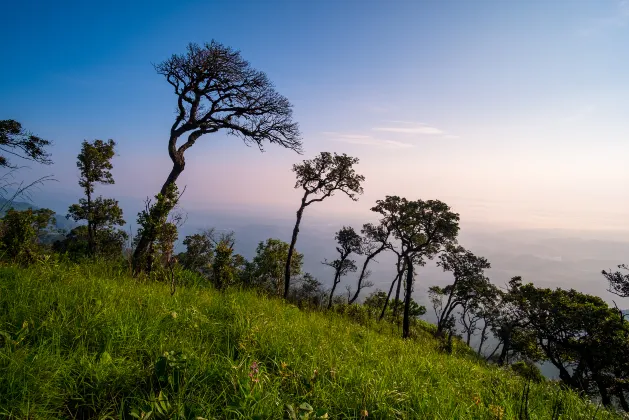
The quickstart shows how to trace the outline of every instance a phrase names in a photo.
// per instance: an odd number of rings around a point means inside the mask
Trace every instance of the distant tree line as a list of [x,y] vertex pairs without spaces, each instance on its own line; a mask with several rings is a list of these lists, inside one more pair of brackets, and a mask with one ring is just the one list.
[[[297,241],[306,208],[341,193],[356,202],[362,193],[365,177],[355,171],[360,159],[342,154],[324,152],[293,166],[297,189],[303,191],[289,242],[273,237],[260,242],[251,261],[235,252],[235,233],[208,229],[182,238],[185,251],[175,254],[175,245],[186,216],[177,208],[182,194],[175,183],[185,167],[185,152],[206,134],[225,131],[261,148],[268,142],[302,153],[302,144],[297,123],[292,121],[292,108],[287,99],[277,93],[265,74],[252,68],[237,52],[214,41],[203,46],[191,44],[184,55],[175,55],[155,68],[175,90],[177,110],[166,147],[174,167],[159,192],[137,216],[137,231],[134,236],[121,229],[126,224],[117,200],[96,193],[104,186],[114,184],[112,171],[116,144],[113,140],[83,141],[77,158],[78,182],[84,196],[68,208],[67,217],[80,225],[62,234],[54,225],[54,212],[48,209],[2,209],[0,225],[0,254],[4,262],[25,265],[52,258],[77,262],[102,259],[125,263],[133,275],[147,279],[170,282],[173,295],[185,272],[221,291],[231,287],[251,288],[310,310],[334,310],[400,326],[403,338],[411,338],[423,329],[443,341],[446,351],[455,343],[474,347],[478,357],[512,369],[532,380],[543,380],[534,364],[546,361],[556,367],[562,384],[586,396],[597,396],[603,404],[629,410],[629,323],[624,312],[595,296],[571,290],[540,288],[515,276],[503,287],[493,284],[485,274],[491,262],[458,244],[459,216],[443,201],[386,196],[370,208],[378,222],[363,224],[359,231],[348,225],[335,232],[336,257],[321,262],[333,269],[329,288],[303,269],[304,255],[298,251]],[[49,142],[25,131],[17,121],[0,121],[0,167],[10,170],[16,168],[7,155],[50,165]],[[431,260],[453,277],[450,285],[429,287],[428,297],[437,320],[435,326],[427,328],[420,318],[427,310],[412,299],[422,267]],[[372,286],[370,265],[386,252],[396,256],[387,291],[377,290],[364,297],[364,290]],[[612,293],[629,298],[629,268],[623,264],[616,270],[602,271]],[[358,273],[355,286],[346,288],[347,294],[337,292],[342,279],[351,273]],[[54,243],[45,239],[56,234]]]

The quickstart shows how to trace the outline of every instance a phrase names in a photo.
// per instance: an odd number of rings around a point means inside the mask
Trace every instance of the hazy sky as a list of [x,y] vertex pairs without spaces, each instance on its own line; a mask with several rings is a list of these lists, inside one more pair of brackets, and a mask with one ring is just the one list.
[[188,42],[218,41],[238,49],[257,68],[266,72],[292,104],[303,132],[305,156],[270,146],[262,153],[222,134],[206,136],[187,152],[188,163],[179,185],[187,185],[184,205],[190,208],[258,209],[292,217],[298,200],[290,165],[324,150],[349,153],[362,159],[359,168],[366,175],[365,194],[357,204],[339,197],[319,207],[320,213],[365,215],[375,200],[391,194],[424,199],[439,198],[450,204],[467,221],[515,227],[545,227],[629,230],[629,2],[612,0],[382,1],[171,1],[166,2],[14,1],[3,5],[0,119],[15,118],[37,134],[55,140],[53,168],[31,170],[29,176],[53,172],[61,182],[49,187],[77,196],[75,159],[82,139],[113,138],[119,143],[115,172],[118,184],[103,193],[141,198],[155,193],[168,174],[167,134],[174,117],[175,95],[151,65],[183,51]]

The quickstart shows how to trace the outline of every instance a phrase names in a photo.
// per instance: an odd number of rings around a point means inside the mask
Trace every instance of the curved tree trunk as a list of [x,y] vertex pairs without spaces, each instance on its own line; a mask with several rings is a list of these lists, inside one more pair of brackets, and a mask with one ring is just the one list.
[[404,311],[403,326],[403,338],[410,338],[410,306],[412,290],[413,282],[413,267],[412,262],[408,256],[406,256],[405,259],[407,273],[406,284],[406,291]]
[[379,317],[379,321],[380,321],[384,318],[393,289],[396,283],[400,278],[400,275],[399,270],[398,272],[392,283],[386,299]]
[[[155,231],[151,229],[144,229],[133,254],[133,270],[134,274],[138,274],[146,269],[144,263],[147,257],[152,257],[147,254],[151,254],[151,244],[155,241],[156,235]],[[169,190],[170,186],[176,183],[176,181],[185,168],[185,162],[183,154],[171,154],[171,158],[173,161],[173,167],[162,187],[160,191],[161,194],[165,194]]]
[[290,246],[289,247],[287,259],[284,272],[284,299],[288,298],[290,284],[291,272],[291,263],[299,231],[300,224],[306,204],[305,201],[307,196],[307,192],[303,198],[299,209],[296,214],[296,223],[293,230]]
[[331,308],[334,294],[334,292],[337,286],[340,281],[340,273],[338,270],[335,274],[335,276],[333,286],[331,290],[327,307],[328,311]]
[[359,278],[357,284],[357,289],[353,297],[347,302],[350,304],[354,303],[357,299],[362,289],[362,283],[365,278],[365,275],[367,271],[368,264],[381,252],[386,248],[381,247],[380,248],[368,255],[366,259],[363,264]]
[[401,288],[403,281],[403,274],[406,270],[406,266],[405,261],[402,266],[402,269],[399,274],[399,280],[397,285],[396,294],[394,302],[395,305],[393,309],[393,319],[397,321],[397,318],[399,314],[399,305],[401,292]]

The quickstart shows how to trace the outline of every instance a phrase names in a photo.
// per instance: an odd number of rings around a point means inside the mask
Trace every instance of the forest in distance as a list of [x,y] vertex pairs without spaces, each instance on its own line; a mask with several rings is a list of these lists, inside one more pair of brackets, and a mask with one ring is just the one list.
[[[201,45],[190,43],[184,53],[174,55],[154,67],[174,92],[175,116],[164,147],[173,165],[159,192],[146,201],[135,219],[135,232],[127,230],[128,220],[116,198],[102,196],[103,188],[116,182],[112,173],[117,149],[116,140],[84,140],[77,149],[78,184],[83,196],[62,215],[24,203],[33,187],[52,181],[48,176],[28,185],[18,180],[20,166],[14,162],[21,159],[42,165],[52,164],[51,141],[30,132],[16,120],[0,120],[0,166],[5,172],[0,184],[0,251],[3,265],[26,270],[49,261],[80,265],[98,261],[120,268],[139,282],[166,284],[172,297],[184,290],[191,276],[225,296],[234,289],[252,290],[266,297],[287,302],[305,311],[340,314],[361,324],[368,320],[390,326],[403,339],[412,340],[425,333],[438,341],[444,354],[452,354],[455,347],[464,345],[478,360],[500,368],[508,367],[531,383],[546,382],[538,367],[542,364],[554,367],[558,384],[588,400],[599,401],[607,409],[629,412],[629,322],[627,310],[596,295],[573,288],[542,287],[515,273],[502,284],[493,283],[487,274],[493,262],[461,242],[461,215],[440,199],[388,195],[370,204],[359,200],[366,185],[358,157],[326,151],[294,164],[292,170],[300,200],[295,203],[295,217],[290,234],[283,237],[256,238],[257,248],[249,250],[250,259],[237,252],[236,233],[210,228],[182,236],[187,217],[179,203],[182,195],[195,193],[176,183],[186,167],[186,158],[198,142],[209,140],[215,132],[225,132],[256,148],[279,147],[303,154],[303,140],[289,100],[277,92],[266,74],[252,67],[237,50],[214,41]],[[370,209],[374,222],[346,223],[333,234],[334,246],[319,263],[330,276],[325,281],[304,270],[304,250],[309,248],[299,233],[309,222],[309,212],[323,201],[351,200]],[[601,267],[595,288],[604,289],[621,298],[629,298],[629,266]],[[447,284],[428,284],[427,265],[442,272]],[[7,347],[16,337],[0,340],[0,348]],[[426,294],[415,300],[419,289]],[[421,320],[428,315],[432,323]]]

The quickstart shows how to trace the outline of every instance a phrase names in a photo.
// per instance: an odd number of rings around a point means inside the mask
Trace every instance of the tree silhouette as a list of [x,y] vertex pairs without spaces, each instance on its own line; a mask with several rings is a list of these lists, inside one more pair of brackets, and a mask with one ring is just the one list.
[[[629,297],[629,267],[623,264],[618,266],[619,270],[615,272],[602,270],[602,273],[609,283],[609,287],[608,291],[621,297]],[[620,270],[626,271],[626,273],[621,272]]]
[[370,262],[378,255],[382,252],[391,248],[389,243],[390,231],[386,226],[377,226],[369,223],[362,226],[361,233],[363,234],[362,245],[362,252],[366,257],[361,270],[357,283],[357,289],[354,295],[349,299],[348,303],[354,303],[358,298],[361,291],[365,286],[364,280],[371,274],[367,269]]
[[358,164],[359,159],[342,154],[343,155],[332,154],[328,152],[322,152],[312,160],[305,160],[300,164],[295,164],[292,169],[297,179],[295,188],[304,190],[300,206],[296,214],[296,223],[294,227],[284,271],[284,298],[288,298],[291,274],[291,262],[303,213],[306,207],[313,203],[322,201],[339,191],[345,194],[354,201],[358,200],[357,195],[362,194],[363,190],[361,184],[364,180],[364,176],[357,174],[354,169],[354,165]]
[[445,252],[440,255],[438,264],[443,270],[452,272],[454,279],[453,283],[444,287],[433,286],[428,290],[437,318],[437,335],[441,334],[445,331],[445,327],[448,323],[453,324],[450,320],[453,316],[453,312],[459,307],[472,304],[475,299],[480,297],[489,280],[484,274],[484,270],[490,268],[489,262],[484,257],[478,257],[461,246],[448,246]]
[[[262,150],[263,144],[267,142],[301,152],[301,140],[297,123],[292,121],[292,106],[287,99],[275,91],[273,84],[263,72],[253,69],[240,53],[217,42],[213,41],[202,46],[190,43],[185,54],[175,55],[155,67],[157,72],[165,77],[174,90],[177,97],[177,107],[175,120],[171,128],[168,143],[168,151],[173,167],[159,193],[165,196],[185,168],[185,153],[201,136],[224,130],[227,134],[239,137],[248,145],[254,144]],[[153,230],[144,230],[134,253],[134,272],[142,271],[142,261],[155,238]],[[187,135],[184,143],[178,146],[178,140]],[[150,214],[147,216],[159,218],[162,216]]]
[[124,225],[123,213],[116,200],[100,196],[95,198],[93,196],[96,184],[115,184],[111,171],[113,167],[111,160],[115,154],[115,142],[111,139],[107,141],[95,140],[93,142],[83,141],[81,151],[77,158],[77,166],[80,172],[79,185],[83,190],[86,197],[80,199],[78,204],[74,204],[69,207],[67,218],[71,218],[75,221],[87,221],[87,238],[89,255],[94,256],[98,250],[98,239],[108,242],[105,238],[119,236],[114,227]]
[[352,253],[359,254],[362,252],[362,240],[352,227],[346,227],[344,226],[334,235],[338,245],[336,249],[339,254],[339,258],[330,262],[324,260],[323,264],[333,267],[335,272],[332,289],[331,288],[327,309],[331,308],[335,290],[340,281],[343,276],[351,272],[355,272],[357,268],[354,260],[348,258]]
[[23,159],[47,165],[52,164],[49,153],[44,149],[51,145],[51,141],[34,135],[23,129],[21,124],[14,120],[0,120],[0,153],[0,167],[17,168],[8,159],[4,154],[8,154]]
[[376,204],[371,210],[382,215],[380,223],[390,229],[394,238],[399,241],[402,255],[406,268],[405,301],[403,325],[403,337],[407,339],[410,335],[410,319],[409,315],[410,303],[414,280],[413,276],[415,264],[423,265],[426,259],[431,259],[447,245],[455,243],[459,228],[459,215],[451,211],[445,203],[437,200],[420,200],[412,201],[396,196],[388,196],[383,200],[378,200]]

